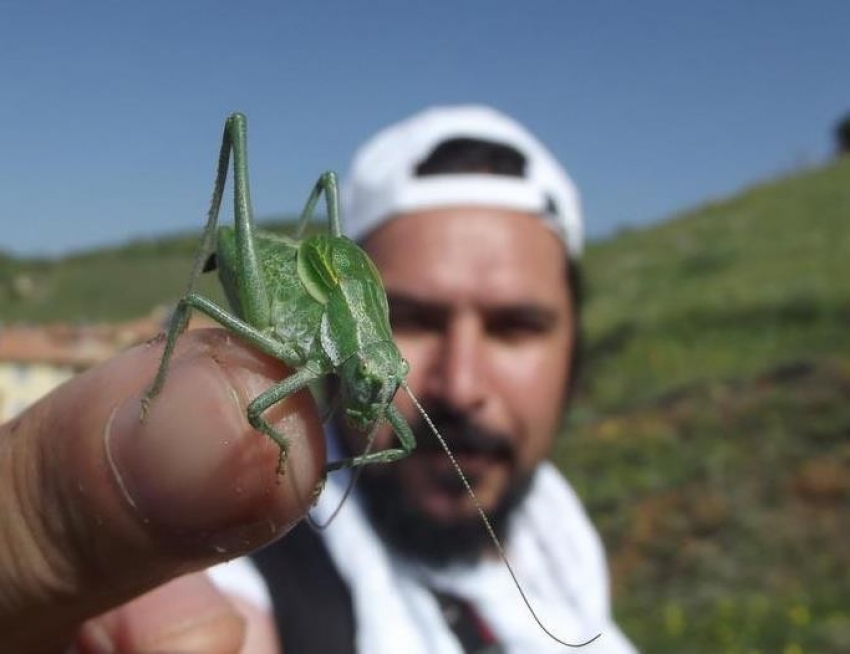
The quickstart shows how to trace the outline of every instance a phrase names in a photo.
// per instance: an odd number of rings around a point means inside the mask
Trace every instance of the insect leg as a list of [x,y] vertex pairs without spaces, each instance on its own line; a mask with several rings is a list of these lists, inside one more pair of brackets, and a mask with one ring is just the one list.
[[325,371],[304,367],[256,397],[247,407],[247,418],[252,427],[266,435],[280,447],[280,455],[276,473],[281,474],[283,470],[288,452],[289,440],[273,427],[262,415],[265,410],[296,392],[304,388],[310,383],[324,375]]
[[193,292],[195,282],[204,269],[208,256],[213,250],[219,213],[226,180],[232,146],[232,140],[230,134],[230,119],[225,124],[219,156],[213,192],[207,214],[207,220],[199,247],[196,253],[186,295]]
[[233,152],[234,184],[234,211],[236,242],[236,270],[240,271],[237,280],[243,318],[254,325],[269,325],[271,318],[271,310],[264,277],[255,245],[253,209],[251,204],[247,162],[247,120],[243,114],[235,113],[229,116],[226,123],[222,148],[230,146]]
[[295,235],[296,240],[301,238],[308,222],[311,220],[315,206],[320,196],[324,193],[331,236],[341,236],[341,227],[339,215],[338,182],[336,173],[332,171],[327,171],[320,176],[313,188],[299,219],[299,223]]
[[[224,128],[213,192],[201,241],[196,253],[186,293],[187,297],[192,294],[197,279],[203,271],[208,256],[213,248],[219,212],[228,170],[231,146],[228,121]],[[191,309],[190,304],[181,302],[175,308],[170,321],[163,356],[155,379],[142,401],[142,418],[146,414],[150,403],[160,391],[166,377],[168,365],[176,340],[188,325]]]
[[170,320],[162,357],[155,377],[150,387],[143,396],[141,402],[141,412],[140,419],[144,420],[152,401],[160,392],[166,378],[169,364],[178,337],[185,329],[189,321],[191,310],[191,306],[181,300],[175,308]]
[[328,464],[326,469],[328,472],[344,468],[353,468],[374,463],[386,463],[396,461],[407,456],[415,449],[416,441],[411,429],[403,417],[393,405],[387,405],[385,416],[400,440],[401,447],[383,450],[349,458]]
[[142,419],[146,415],[151,401],[160,391],[167,375],[167,371],[176,341],[179,335],[185,328],[192,309],[197,309],[270,356],[284,360],[279,342],[231,314],[208,299],[192,291],[179,301],[174,311],[170,325],[162,358],[155,378],[151,386],[142,398]]
[[[169,325],[164,352],[157,374],[152,385],[143,398],[141,416],[143,420],[153,399],[159,393],[167,375],[168,364],[176,341],[188,324],[193,302],[189,299],[195,296],[194,287],[197,279],[204,270],[209,254],[213,251],[217,224],[230,161],[230,153],[234,151],[234,166],[235,180],[234,184],[236,221],[239,242],[248,242],[248,255],[240,248],[240,263],[244,266],[241,278],[248,280],[247,284],[258,291],[246,294],[246,314],[250,319],[267,317],[265,322],[254,320],[257,324],[267,324],[268,305],[262,280],[258,273],[259,267],[253,249],[253,223],[248,186],[246,155],[246,120],[242,114],[232,114],[227,120],[224,127],[213,192],[201,241],[196,253],[185,297],[176,306]],[[258,301],[258,293],[262,294],[262,299]],[[210,314],[215,319],[224,324],[221,320]]]

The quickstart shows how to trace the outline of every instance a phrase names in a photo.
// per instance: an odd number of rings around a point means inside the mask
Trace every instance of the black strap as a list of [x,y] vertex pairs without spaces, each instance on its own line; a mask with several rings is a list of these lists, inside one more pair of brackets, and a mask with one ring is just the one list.
[[284,652],[295,654],[354,654],[354,618],[350,592],[340,577],[321,539],[306,523],[302,522],[282,539],[251,556],[269,586],[274,609],[274,615]]
[[[269,587],[274,610],[274,616],[284,651],[296,654],[355,654],[353,605],[350,592],[337,571],[320,536],[307,523],[302,522],[282,539],[251,556]],[[433,591],[448,625],[455,634],[466,654],[503,654],[504,650],[488,627],[470,604],[452,595]]]
[[458,597],[445,593],[433,591],[447,624],[454,633],[461,645],[465,654],[504,654],[504,649],[491,629],[484,621],[471,604]]

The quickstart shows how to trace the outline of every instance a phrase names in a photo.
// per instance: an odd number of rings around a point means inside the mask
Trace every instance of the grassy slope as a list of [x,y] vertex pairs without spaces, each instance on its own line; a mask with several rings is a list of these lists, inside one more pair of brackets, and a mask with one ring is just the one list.
[[666,388],[699,378],[756,372],[781,360],[850,350],[850,335],[847,330],[850,265],[850,159],[842,164],[755,188],[729,201],[708,206],[652,229],[623,235],[591,248],[587,262],[591,298],[586,325],[593,342],[593,397],[607,405],[621,403],[624,398],[644,399]]
[[[121,247],[90,252],[50,261],[19,261],[0,255],[0,323],[23,321],[37,323],[54,321],[91,322],[128,320],[144,315],[158,306],[173,304],[185,290],[194,255],[199,243],[201,227],[200,223],[198,233],[130,243]],[[201,291],[223,302],[223,298],[214,275],[204,275],[198,285]],[[293,221],[276,220],[265,227],[276,231],[291,231]]]
[[618,618],[645,652],[850,652],[850,367],[850,166],[850,161],[755,188],[729,201],[711,205],[651,229],[623,235],[592,247],[586,260],[590,294],[586,317],[589,350],[584,389],[555,457],[578,488],[600,528],[611,556]]
[[[850,474],[850,164],[849,160],[759,187],[646,230],[626,233],[590,247],[585,264],[589,295],[585,318],[588,352],[583,388],[554,457],[578,487],[612,554],[617,616],[644,652],[850,652]],[[54,262],[22,262],[0,256],[0,320],[112,320],[132,318],[178,297],[185,285],[196,238],[188,237],[134,245]]]

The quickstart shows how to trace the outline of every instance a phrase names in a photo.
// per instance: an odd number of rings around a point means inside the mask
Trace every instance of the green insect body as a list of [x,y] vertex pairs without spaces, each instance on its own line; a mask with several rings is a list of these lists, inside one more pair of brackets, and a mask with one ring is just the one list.
[[[176,341],[187,326],[192,309],[201,311],[261,351],[288,364],[295,372],[250,401],[246,415],[251,426],[270,437],[280,448],[278,473],[283,473],[289,442],[262,415],[268,408],[327,375],[338,375],[345,416],[364,432],[385,419],[397,434],[400,447],[365,453],[329,464],[327,470],[395,461],[411,454],[416,444],[413,432],[399,411],[391,403],[398,388],[403,388],[445,451],[473,501],[494,546],[504,562],[526,606],[541,629],[555,641],[569,647],[579,647],[596,639],[573,645],[558,638],[541,623],[526,596],[485,513],[449,447],[406,384],[407,366],[392,338],[386,293],[374,264],[358,245],[341,234],[336,174],[324,172],[315,185],[302,212],[297,235],[302,234],[321,195],[325,197],[330,231],[299,239],[256,230],[251,206],[247,167],[246,118],[237,112],[226,120],[213,194],[207,221],[186,294],[178,302],[168,328],[162,360],[153,383],[142,400],[142,420],[164,384]],[[199,274],[216,268],[230,306],[230,312],[194,290]],[[218,227],[218,217],[232,152],[234,171],[234,227]]]
[[[330,469],[397,460],[407,455],[416,445],[411,429],[391,401],[409,370],[392,338],[386,294],[376,268],[359,246],[341,234],[336,174],[324,173],[317,182],[302,213],[298,231],[302,233],[320,196],[325,195],[330,231],[299,240],[254,229],[247,171],[246,118],[239,113],[229,116],[225,126],[215,186],[204,235],[187,292],[176,307],[168,330],[163,357],[156,377],[143,402],[143,413],[162,388],[177,337],[186,327],[191,310],[198,309],[262,351],[288,364],[295,372],[254,399],[246,409],[249,424],[270,437],[281,449],[278,471],[283,471],[289,441],[262,416],[265,410],[326,375],[336,374],[341,381],[341,398],[346,416],[356,427],[365,430],[380,420],[387,420],[397,434],[401,447],[368,453],[331,464]],[[200,273],[216,268],[232,313],[194,291],[194,283]],[[218,215],[232,151],[234,168],[235,227],[217,227]]]

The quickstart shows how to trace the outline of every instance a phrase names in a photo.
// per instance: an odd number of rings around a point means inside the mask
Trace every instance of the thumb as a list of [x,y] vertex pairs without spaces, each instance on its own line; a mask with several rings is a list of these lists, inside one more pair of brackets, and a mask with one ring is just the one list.
[[299,393],[264,414],[290,441],[289,454],[283,478],[275,474],[279,450],[270,440],[251,429],[245,417],[245,407],[258,394],[291,373],[277,362],[241,345],[222,330],[199,330],[180,337],[165,386],[151,405],[144,422],[140,421],[140,397],[154,376],[162,347],[143,345],[73,379],[13,421],[0,427],[0,544],[0,652],[45,651],[65,645],[79,624],[172,578],[245,553],[285,533],[308,508],[317,491],[324,464],[324,444],[314,406],[307,393]]

